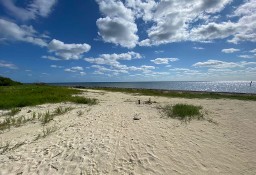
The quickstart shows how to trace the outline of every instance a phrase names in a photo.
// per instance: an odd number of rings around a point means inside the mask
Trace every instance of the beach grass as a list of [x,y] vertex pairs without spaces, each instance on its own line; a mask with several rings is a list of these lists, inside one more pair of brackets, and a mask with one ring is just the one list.
[[186,104],[177,104],[173,106],[168,105],[163,108],[164,113],[169,117],[172,118],[178,119],[184,121],[189,121],[193,119],[195,119],[199,120],[203,119],[203,116],[201,112],[199,111],[203,108],[200,106],[198,106]]
[[81,97],[77,97],[73,95],[75,95],[81,93],[81,91],[77,89],[73,89],[71,88],[54,86],[42,85],[20,85],[18,86],[4,86],[0,87],[0,109],[7,109],[18,108],[28,106],[33,106],[42,104],[47,103],[54,103],[65,102],[69,101],[70,102],[88,104],[93,105],[91,104],[96,104],[97,99],[92,99]]
[[11,116],[13,116],[19,113],[20,111],[20,109],[18,108],[12,108],[9,112],[4,115]]
[[82,97],[78,96],[76,96],[72,98],[71,101],[75,103],[81,104],[85,104],[94,105],[98,103],[97,99],[87,98]]
[[141,95],[150,96],[157,96],[175,98],[179,98],[196,99],[194,98],[201,99],[230,99],[243,100],[247,100],[256,101],[256,94],[248,94],[228,93],[208,92],[199,92],[179,91],[164,90],[144,89],[124,88],[111,88],[105,87],[107,88],[94,88],[92,89],[103,90],[114,92],[132,93]]

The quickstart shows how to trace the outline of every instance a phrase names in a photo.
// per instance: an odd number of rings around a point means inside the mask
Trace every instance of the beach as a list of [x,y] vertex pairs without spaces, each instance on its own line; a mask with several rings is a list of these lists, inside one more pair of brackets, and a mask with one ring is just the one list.
[[[76,174],[145,175],[194,174],[247,174],[251,175],[256,174],[256,116],[256,101],[250,101],[223,99],[192,99],[146,96],[117,92],[111,92],[100,90],[90,90],[84,89],[82,96],[99,99],[99,104],[90,106],[82,104],[66,103],[47,104],[30,107],[24,107],[15,117],[23,116],[30,119],[33,114],[51,112],[60,107],[72,109],[61,115],[55,116],[53,120],[43,126],[36,119],[19,127],[13,127],[0,133],[0,174]],[[202,106],[202,112],[206,120],[193,120],[186,123],[179,120],[166,117],[160,107],[167,105],[174,105],[179,103],[191,104]],[[0,116],[4,115],[6,111],[0,110]],[[53,130],[45,135],[47,128]],[[153,103],[144,103],[150,99]],[[137,104],[139,99],[142,104]]]

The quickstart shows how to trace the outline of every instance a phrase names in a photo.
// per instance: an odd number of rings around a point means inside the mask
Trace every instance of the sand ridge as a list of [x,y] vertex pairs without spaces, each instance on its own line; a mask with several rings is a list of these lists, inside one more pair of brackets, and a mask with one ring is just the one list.
[[[13,146],[18,143],[23,143],[23,145],[0,154],[0,174],[112,174],[144,175],[181,174],[256,174],[256,140],[255,136],[256,126],[255,110],[256,102],[249,101],[229,100],[190,99],[157,97],[150,98],[158,103],[137,105],[138,98],[143,102],[148,100],[149,96],[143,96],[93,90],[85,90],[82,96],[97,98],[101,102],[96,106],[79,105],[70,103],[48,104],[25,108],[17,115],[32,116],[26,111],[39,112],[52,111],[58,107],[72,107],[73,109],[62,115],[55,117],[46,127],[53,127],[57,130],[44,138],[34,139],[42,132],[43,126],[38,122],[30,122],[20,127],[10,129],[0,134],[0,141],[2,145],[8,142]],[[211,123],[207,121],[192,121],[186,124],[174,119],[168,119],[160,112],[159,107],[167,104],[171,104],[184,103],[202,105],[206,116],[219,124]],[[133,120],[133,116],[139,116],[141,120]]]

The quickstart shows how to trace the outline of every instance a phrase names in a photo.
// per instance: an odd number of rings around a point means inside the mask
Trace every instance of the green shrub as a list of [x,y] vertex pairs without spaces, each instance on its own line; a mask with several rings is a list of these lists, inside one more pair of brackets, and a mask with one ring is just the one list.
[[77,96],[74,97],[70,100],[75,103],[83,104],[94,105],[98,103],[97,99],[88,98]]
[[21,85],[22,83],[14,81],[9,78],[4,77],[0,76],[0,86],[8,86]]
[[166,105],[163,109],[167,116],[171,118],[176,118],[180,120],[186,121],[190,121],[192,119],[199,119],[197,120],[203,119],[203,116],[200,111],[202,108],[201,106],[197,106],[185,104],[177,104],[173,106]]

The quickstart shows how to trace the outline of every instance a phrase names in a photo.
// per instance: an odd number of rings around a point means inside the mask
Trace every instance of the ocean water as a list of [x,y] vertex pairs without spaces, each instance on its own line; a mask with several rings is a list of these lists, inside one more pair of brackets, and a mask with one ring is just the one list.
[[256,82],[252,82],[251,87],[250,85],[250,81],[159,81],[155,82],[95,82],[63,83],[52,83],[52,85],[69,86],[73,86],[94,87],[107,87],[128,88],[135,88],[154,89],[171,90],[192,91],[197,91],[216,92],[220,92],[241,93],[256,94]]

